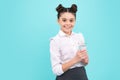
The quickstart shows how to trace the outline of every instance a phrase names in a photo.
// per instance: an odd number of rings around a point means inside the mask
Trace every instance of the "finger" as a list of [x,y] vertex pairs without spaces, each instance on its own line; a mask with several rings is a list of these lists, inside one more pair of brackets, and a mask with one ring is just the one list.
[[85,50],[81,50],[80,52],[85,52],[87,50],[83,49]]

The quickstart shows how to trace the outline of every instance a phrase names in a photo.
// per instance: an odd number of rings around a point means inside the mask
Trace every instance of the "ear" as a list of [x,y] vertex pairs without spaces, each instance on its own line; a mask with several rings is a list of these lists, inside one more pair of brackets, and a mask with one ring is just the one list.
[[60,22],[58,18],[57,20],[58,24]]

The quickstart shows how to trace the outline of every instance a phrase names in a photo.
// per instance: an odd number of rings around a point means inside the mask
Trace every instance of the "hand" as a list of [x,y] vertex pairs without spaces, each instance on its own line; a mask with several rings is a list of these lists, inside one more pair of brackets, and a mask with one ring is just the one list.
[[86,64],[88,63],[88,58],[87,51],[85,50],[81,50],[83,51],[77,51],[76,56],[74,58],[76,62],[76,63],[80,62],[84,62],[82,63]]
[[86,49],[85,51],[80,52],[84,54],[84,56],[82,58],[81,62],[86,65],[87,63],[88,65],[89,60]]

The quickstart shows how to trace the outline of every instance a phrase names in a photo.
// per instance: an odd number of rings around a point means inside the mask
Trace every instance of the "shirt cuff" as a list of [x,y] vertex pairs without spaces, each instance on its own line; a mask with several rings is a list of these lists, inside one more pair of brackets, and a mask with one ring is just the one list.
[[62,69],[62,65],[58,65],[54,67],[53,70],[54,74],[58,76],[62,75],[64,72]]

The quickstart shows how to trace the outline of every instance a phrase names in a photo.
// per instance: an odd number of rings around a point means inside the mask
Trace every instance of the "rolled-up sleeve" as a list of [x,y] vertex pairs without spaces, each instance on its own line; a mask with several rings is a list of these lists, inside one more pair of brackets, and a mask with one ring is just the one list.
[[59,47],[58,47],[60,43],[59,44],[53,39],[51,39],[50,42],[50,54],[51,60],[52,70],[54,74],[59,76],[60,75],[64,73],[62,69],[61,59],[60,58],[60,54]]

